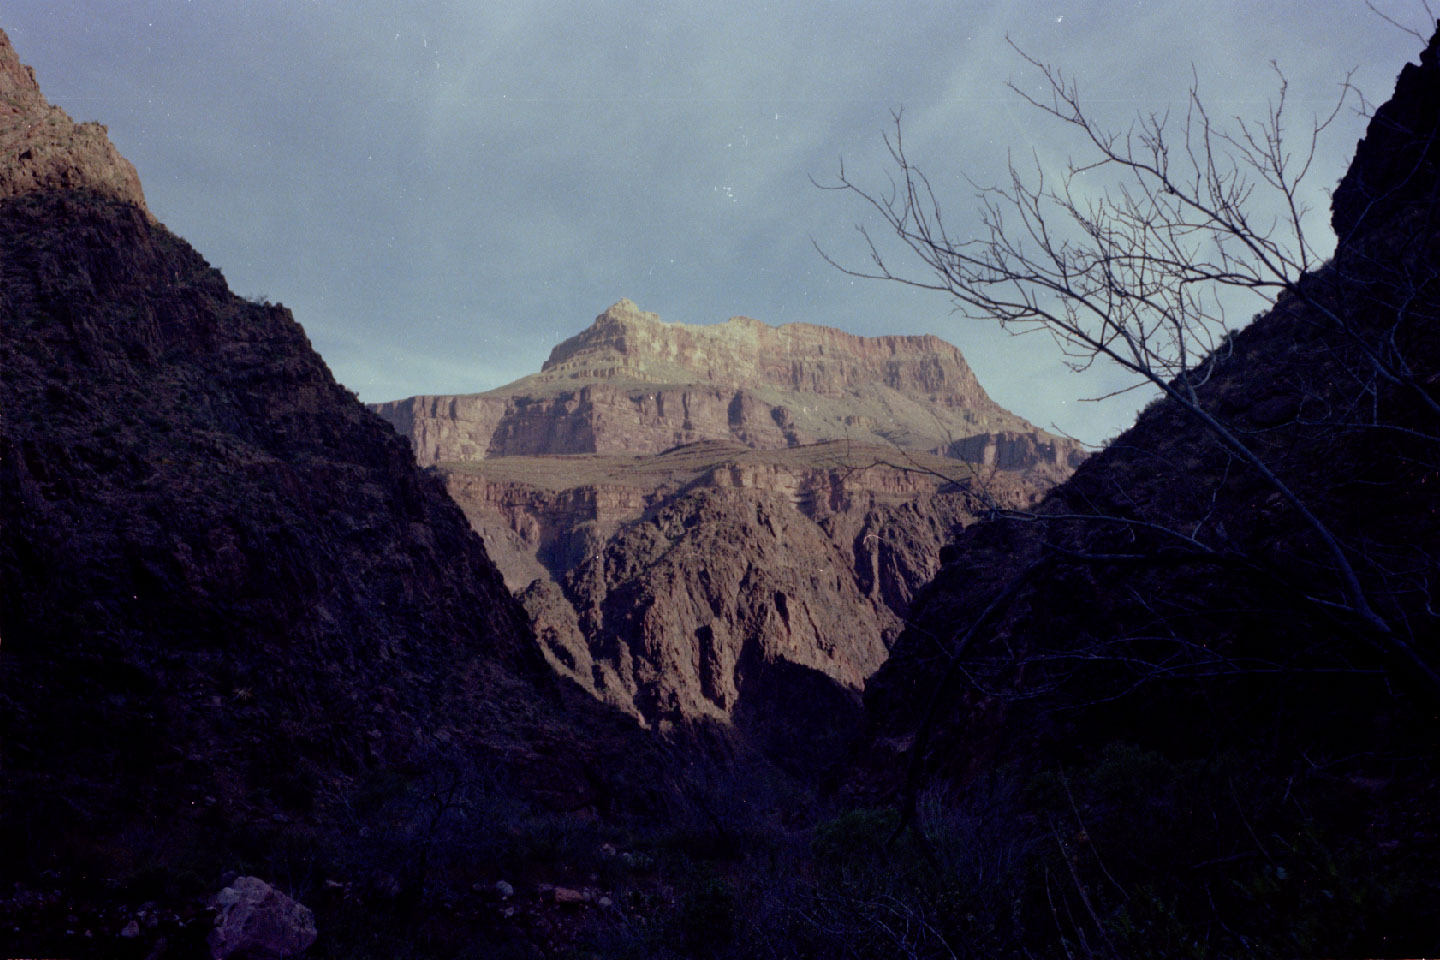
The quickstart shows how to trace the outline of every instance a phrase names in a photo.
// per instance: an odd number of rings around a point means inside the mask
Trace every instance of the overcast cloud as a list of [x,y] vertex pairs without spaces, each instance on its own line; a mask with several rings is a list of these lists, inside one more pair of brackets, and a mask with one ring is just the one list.
[[[933,175],[959,230],[974,203],[961,173],[988,183],[1002,173],[1007,151],[1059,163],[1067,150],[1062,135],[1003,87],[1034,80],[1004,39],[1078,77],[1088,100],[1119,118],[1184,102],[1193,66],[1216,113],[1253,115],[1274,91],[1273,59],[1290,79],[1292,103],[1307,114],[1332,104],[1346,71],[1370,100],[1381,103],[1421,44],[1350,0],[919,2],[479,2],[344,0],[0,0],[0,22],[52,101],[80,120],[99,120],[139,170],[153,212],[223,270],[235,291],[285,302],[340,379],[367,400],[489,389],[537,369],[551,348],[623,295],[670,321],[711,324],[742,313],[773,324],[807,320],[864,334],[933,332],[961,347],[994,398],[1021,415],[1095,442],[1119,431],[1146,397],[1077,404],[1120,383],[1113,375],[1065,375],[1050,344],[958,321],[942,296],[841,275],[818,259],[811,237],[841,256],[856,254],[853,227],[865,214],[848,198],[810,186],[833,175],[840,158],[857,179],[884,182],[880,136],[903,107],[908,151]],[[1364,121],[1347,112],[1316,167],[1316,203],[1342,174]],[[1422,4],[1390,0],[1381,9],[1428,36]]]

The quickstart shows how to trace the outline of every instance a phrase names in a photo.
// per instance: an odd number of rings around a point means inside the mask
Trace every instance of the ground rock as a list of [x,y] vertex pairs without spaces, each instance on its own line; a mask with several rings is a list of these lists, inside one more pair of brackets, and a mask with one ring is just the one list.
[[214,905],[217,910],[214,929],[207,939],[214,960],[279,960],[300,954],[316,941],[317,934],[312,911],[258,878],[245,876],[238,878],[214,897]]

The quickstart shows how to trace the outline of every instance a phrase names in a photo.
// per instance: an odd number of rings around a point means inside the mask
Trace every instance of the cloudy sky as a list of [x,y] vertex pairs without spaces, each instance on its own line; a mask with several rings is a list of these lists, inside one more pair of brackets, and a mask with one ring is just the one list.
[[[100,120],[139,170],[153,212],[224,271],[235,291],[289,305],[339,379],[368,400],[489,389],[537,369],[551,348],[623,295],[670,321],[711,324],[741,313],[774,324],[807,320],[864,334],[933,332],[961,346],[990,393],[1019,414],[1094,442],[1116,433],[1146,398],[1135,394],[1101,404],[1076,402],[1120,383],[1106,371],[1083,378],[1064,373],[1049,342],[959,320],[941,295],[841,276],[814,253],[812,238],[842,258],[857,254],[854,226],[865,214],[849,197],[811,186],[834,175],[839,161],[861,182],[884,184],[881,135],[903,107],[908,151],[933,177],[958,232],[975,206],[969,178],[994,183],[1008,153],[1063,159],[1067,141],[1005,88],[1007,79],[1032,87],[1036,78],[1005,40],[1075,76],[1098,111],[1119,118],[1183,103],[1194,70],[1214,113],[1254,116],[1274,90],[1272,59],[1286,74],[1297,114],[1329,108],[1348,69],[1369,100],[1383,102],[1403,61],[1416,58],[1421,44],[1352,0],[858,0],[531,2],[406,0],[0,0],[0,22],[50,98],[79,120]],[[1348,110],[1323,146],[1315,177],[1318,202],[1342,173],[1364,121]],[[1391,17],[1429,35],[1421,0],[1376,0]]]

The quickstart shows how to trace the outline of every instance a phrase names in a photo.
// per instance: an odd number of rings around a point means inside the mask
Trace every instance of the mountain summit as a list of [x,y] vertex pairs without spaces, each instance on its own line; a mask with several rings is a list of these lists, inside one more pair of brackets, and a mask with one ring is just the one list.
[[986,395],[958,349],[934,336],[861,337],[833,328],[803,323],[774,326],[740,315],[713,326],[663,322],[656,314],[639,310],[631,300],[622,299],[599,315],[591,327],[556,346],[539,374],[521,381],[534,384],[593,379],[635,381],[664,384],[710,381],[754,389],[770,388],[833,398],[877,396],[883,389],[914,397],[925,396],[944,407],[971,409],[978,420],[987,417],[1017,425],[1021,422],[1001,409]]
[[1051,464],[1063,475],[1084,457],[1079,445],[1044,433],[990,399],[957,348],[933,336],[860,337],[834,328],[802,323],[774,326],[742,316],[714,325],[667,323],[624,298],[600,314],[588,328],[556,346],[540,372],[485,393],[456,396],[417,396],[372,407],[412,440],[420,464],[476,461],[492,457],[579,454],[651,454],[701,440],[726,440],[757,449],[783,448],[833,440],[925,451],[975,460],[995,459],[997,448],[1013,449],[1004,466]]

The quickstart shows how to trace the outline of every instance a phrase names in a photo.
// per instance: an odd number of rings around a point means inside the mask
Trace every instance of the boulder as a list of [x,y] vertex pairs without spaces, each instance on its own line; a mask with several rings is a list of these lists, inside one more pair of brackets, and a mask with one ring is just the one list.
[[216,908],[215,927],[207,939],[213,960],[280,960],[300,954],[316,941],[317,934],[312,911],[259,878],[241,876],[215,896],[212,905]]

